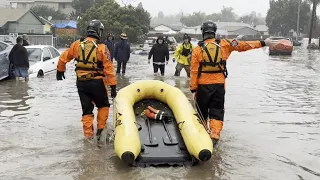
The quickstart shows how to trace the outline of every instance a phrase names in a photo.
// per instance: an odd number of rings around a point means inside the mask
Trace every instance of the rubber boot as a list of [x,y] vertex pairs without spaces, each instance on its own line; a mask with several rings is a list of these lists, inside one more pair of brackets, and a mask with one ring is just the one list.
[[96,133],[97,141],[97,143],[100,147],[101,146],[105,143],[100,141],[101,139],[101,135],[104,129],[98,129]]
[[109,107],[103,107],[98,109],[97,126],[97,134],[96,134],[98,142],[100,141],[100,136],[102,132],[105,128],[109,113]]
[[175,74],[174,72],[174,76],[180,76],[180,72],[176,69]]
[[82,116],[83,129],[85,138],[88,140],[92,140],[94,138],[94,134],[93,123],[94,115],[92,114],[90,115],[86,115]]
[[223,128],[223,121],[212,119],[210,121],[210,128],[211,132],[210,136],[213,142],[213,145],[216,146],[220,138],[220,134]]

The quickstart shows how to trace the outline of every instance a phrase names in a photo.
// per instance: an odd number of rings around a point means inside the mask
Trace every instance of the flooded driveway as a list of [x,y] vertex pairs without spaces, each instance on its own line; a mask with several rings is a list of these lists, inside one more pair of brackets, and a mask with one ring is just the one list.
[[[255,180],[259,179],[276,180],[284,179],[297,180],[307,180],[320,179],[320,60],[319,51],[313,51],[301,50],[297,48],[291,57],[269,57],[264,50],[260,49],[242,53],[233,53],[228,62],[229,74],[227,84],[225,128],[222,134],[222,139],[211,161],[192,168],[177,167],[163,168],[134,168],[125,166],[115,155],[113,151],[113,145],[100,149],[93,145],[86,144],[83,140],[80,103],[75,84],[74,65],[70,64],[64,81],[56,81],[54,73],[40,79],[31,79],[29,83],[10,81],[0,83],[0,179],[9,180],[57,179],[62,180],[75,179],[79,180],[162,179],[218,179]],[[141,79],[162,79],[154,76],[146,56],[132,56],[125,77],[118,77],[118,89]],[[184,71],[181,78],[173,77],[174,71],[174,64],[170,62],[165,76],[162,80],[181,89],[190,97],[191,95],[188,89],[188,81]],[[109,127],[113,123],[109,120]]]

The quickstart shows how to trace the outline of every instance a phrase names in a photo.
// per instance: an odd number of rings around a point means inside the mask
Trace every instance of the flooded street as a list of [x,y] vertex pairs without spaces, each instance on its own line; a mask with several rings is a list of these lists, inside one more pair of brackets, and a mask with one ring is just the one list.
[[[296,48],[291,57],[269,57],[264,49],[260,49],[242,53],[233,53],[228,62],[229,78],[227,79],[225,124],[222,139],[211,160],[198,166],[189,168],[181,167],[159,168],[136,168],[128,167],[122,163],[114,153],[112,143],[106,149],[84,143],[81,119],[82,112],[75,82],[74,64],[69,64],[65,81],[56,81],[55,73],[51,73],[43,78],[34,78],[27,83],[11,81],[0,82],[0,179],[9,180],[57,179],[62,180],[74,179],[79,180],[100,180],[104,179],[113,180],[129,179],[133,180],[152,179],[198,179],[279,180],[283,179],[294,180],[316,180],[320,178],[320,52]],[[125,77],[118,76],[118,90],[123,87],[138,80],[149,79],[162,79],[153,75],[152,65],[147,65],[147,56],[132,56],[127,68],[127,73]],[[167,67],[165,76],[162,80],[181,89],[190,98],[189,83],[184,70],[180,78],[173,77],[175,66],[171,61]],[[108,124],[112,125],[112,116],[110,112]]]

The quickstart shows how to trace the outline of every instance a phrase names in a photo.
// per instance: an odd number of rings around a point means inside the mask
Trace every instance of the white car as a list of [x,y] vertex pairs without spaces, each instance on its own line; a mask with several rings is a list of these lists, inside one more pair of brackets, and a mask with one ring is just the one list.
[[56,71],[57,66],[60,55],[60,52],[55,48],[51,46],[45,45],[32,45],[30,46],[25,46],[28,52],[29,56],[29,62],[30,66],[29,69],[29,76],[32,77],[42,77],[47,73],[52,71]]

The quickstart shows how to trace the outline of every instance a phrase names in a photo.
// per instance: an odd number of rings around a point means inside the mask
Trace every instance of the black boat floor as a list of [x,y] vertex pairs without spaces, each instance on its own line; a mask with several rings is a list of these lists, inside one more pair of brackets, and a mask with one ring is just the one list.
[[[156,100],[142,100],[134,105],[134,110],[136,117],[137,124],[139,129],[140,140],[142,145],[140,154],[137,158],[134,166],[142,167],[151,166],[161,166],[165,165],[170,166],[189,166],[199,162],[194,157],[190,155],[186,148],[185,144],[180,133],[175,119],[171,120],[166,120],[165,123],[170,134],[172,138],[172,142],[166,132],[166,131],[162,121],[146,118],[145,116],[141,116],[142,112],[149,106],[150,106],[156,109],[164,111],[173,117],[173,114],[171,110],[167,105]],[[149,120],[151,131],[153,139],[152,143],[150,142],[148,128],[147,119]]]

